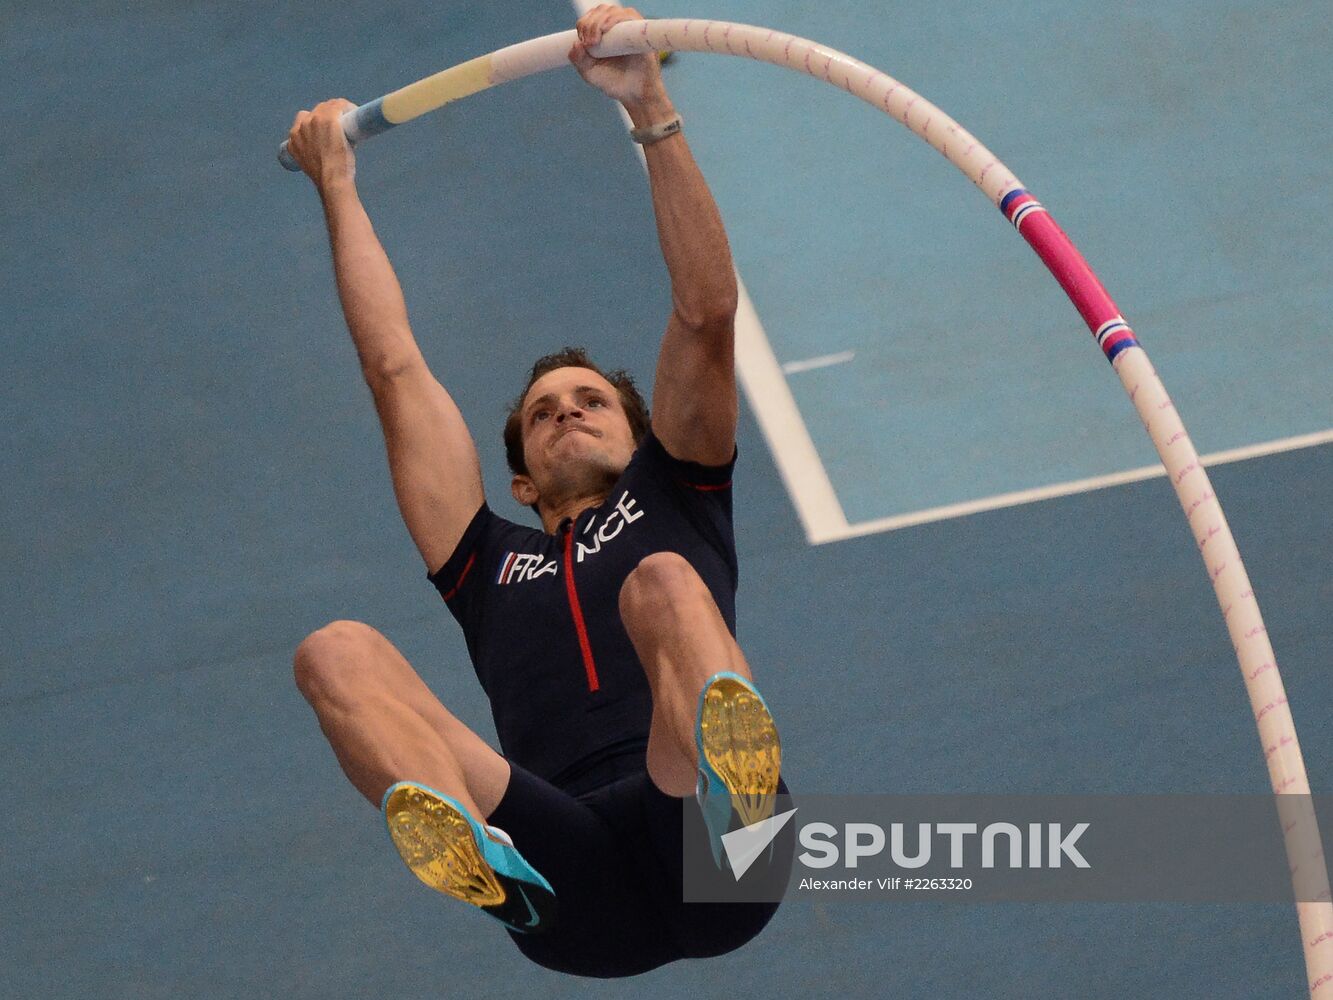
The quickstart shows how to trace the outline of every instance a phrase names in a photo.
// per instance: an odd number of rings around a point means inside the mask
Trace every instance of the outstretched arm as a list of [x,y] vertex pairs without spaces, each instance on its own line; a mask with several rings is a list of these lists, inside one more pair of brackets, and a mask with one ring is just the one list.
[[372,392],[384,435],[394,488],[403,519],[430,572],[446,562],[484,498],[479,463],[473,440],[454,401],[432,375],[413,336],[399,282],[358,195],[355,184],[355,160],[341,129],[340,114],[353,106],[347,101],[326,101],[311,111],[298,114],[290,135],[290,150],[319,191],[327,223],[339,296],[365,379]]
[[[734,366],[734,321],[737,305],[737,285],[725,231],[716,205],[681,132],[644,146],[660,243],[671,280],[673,306],[661,347],[653,394],[652,421],[656,435],[670,454],[681,459],[716,466],[730,461],[734,450],[738,405]],[[662,82],[659,62],[654,54],[595,59],[586,52],[609,27],[622,21],[643,19],[635,9],[604,5],[592,9],[577,22],[579,39],[569,57],[584,78],[623,105],[637,129],[671,120],[677,114]]]

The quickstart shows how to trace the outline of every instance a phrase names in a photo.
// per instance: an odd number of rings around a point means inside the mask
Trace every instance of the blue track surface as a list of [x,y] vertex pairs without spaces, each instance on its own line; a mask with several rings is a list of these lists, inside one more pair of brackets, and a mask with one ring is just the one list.
[[[373,412],[339,315],[314,193],[272,159],[295,110],[338,93],[363,101],[451,63],[570,24],[564,0],[521,0],[452,10],[393,3],[84,5],[78,17],[30,8],[0,14],[0,79],[17,131],[0,149],[4,354],[1,557],[7,578],[0,716],[7,808],[0,813],[1,996],[42,997],[695,996],[755,996],[1298,997],[1304,981],[1295,916],[1287,906],[787,906],[756,943],[720,961],[674,965],[630,983],[575,983],[528,965],[490,921],[422,890],[388,850],[377,817],[345,782],[290,677],[290,652],[303,635],[334,617],[368,620],[397,643],[447,705],[484,735],[493,731],[461,643],[396,515]],[[816,548],[808,548],[757,427],[744,415],[737,485],[740,638],[782,727],[792,787],[814,791],[1261,791],[1268,787],[1241,681],[1203,570],[1163,479]],[[1332,297],[1326,17],[1300,6],[1032,4],[998,11],[914,3],[811,14],[800,4],[722,3],[653,10],[761,23],[826,41],[896,75],[976,131],[1051,208],[1097,269],[1155,360],[1202,452],[1333,427],[1327,316]],[[668,77],[731,231],[738,261],[781,361],[854,348],[854,363],[791,376],[801,409],[852,521],[1152,462],[1152,453],[1113,375],[1038,262],[979,194],[907,132],[829,88],[769,68],[702,56],[678,58]],[[568,72],[515,83],[393,132],[362,151],[362,192],[404,284],[418,337],[479,438],[489,495],[507,510],[500,421],[527,363],[568,341],[649,376],[669,302],[642,174],[612,107]],[[1267,616],[1316,790],[1333,774],[1330,529],[1333,446],[1223,466],[1212,473]]]

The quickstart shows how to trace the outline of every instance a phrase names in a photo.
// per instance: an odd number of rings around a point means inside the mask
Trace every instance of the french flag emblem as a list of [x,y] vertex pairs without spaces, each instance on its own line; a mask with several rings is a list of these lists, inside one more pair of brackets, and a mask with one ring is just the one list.
[[503,585],[531,580],[544,575],[556,575],[558,571],[558,562],[554,558],[547,560],[540,554],[511,552],[506,554],[496,579],[496,584]]

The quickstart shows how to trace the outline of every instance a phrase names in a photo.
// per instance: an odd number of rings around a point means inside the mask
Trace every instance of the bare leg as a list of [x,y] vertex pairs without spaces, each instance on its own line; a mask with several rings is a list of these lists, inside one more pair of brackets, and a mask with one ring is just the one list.
[[654,699],[648,750],[648,771],[655,784],[667,794],[684,797],[693,794],[696,783],[697,757],[694,734],[698,699],[707,678],[721,671],[731,671],[750,679],[750,670],[708,590],[696,571],[678,554],[662,552],[647,556],[625,580],[619,598],[622,620],[646,672]]
[[382,634],[361,622],[337,621],[309,635],[297,649],[294,664],[297,686],[310,703],[343,770],[351,782],[377,809],[387,788],[399,780],[418,781],[458,800],[477,819],[483,821],[498,805],[509,782],[509,765],[500,755],[444,708],[402,655]]

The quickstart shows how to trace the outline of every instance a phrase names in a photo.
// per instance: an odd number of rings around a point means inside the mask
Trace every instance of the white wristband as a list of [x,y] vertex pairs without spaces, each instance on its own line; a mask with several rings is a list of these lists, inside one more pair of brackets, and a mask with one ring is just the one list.
[[652,144],[677,133],[681,131],[683,122],[681,116],[678,114],[672,118],[662,123],[631,129],[629,135],[633,141],[642,145]]

